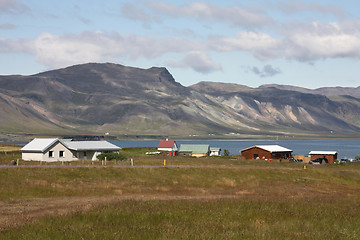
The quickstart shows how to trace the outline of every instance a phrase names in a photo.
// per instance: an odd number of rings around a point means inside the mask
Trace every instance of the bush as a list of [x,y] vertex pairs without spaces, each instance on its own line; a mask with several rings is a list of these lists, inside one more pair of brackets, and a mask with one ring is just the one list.
[[111,153],[101,153],[101,154],[97,156],[97,159],[101,160],[105,160],[105,156],[107,160],[126,160],[126,157],[122,155],[119,153],[113,152],[109,152]]
[[358,161],[360,160],[360,156],[359,155],[354,158]]
[[230,153],[228,149],[224,149],[224,156],[229,156]]

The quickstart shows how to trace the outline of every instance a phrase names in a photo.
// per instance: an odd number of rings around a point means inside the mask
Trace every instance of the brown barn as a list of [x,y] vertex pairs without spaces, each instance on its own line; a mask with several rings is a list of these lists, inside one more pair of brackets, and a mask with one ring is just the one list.
[[242,150],[241,151],[241,155],[247,159],[287,159],[291,157],[292,150],[283,147],[278,145],[258,145],[260,146],[255,146]]
[[339,154],[335,151],[312,151],[308,154],[310,155],[310,159],[313,160],[317,158],[326,158],[328,161],[328,163],[334,163],[337,158],[337,154]]

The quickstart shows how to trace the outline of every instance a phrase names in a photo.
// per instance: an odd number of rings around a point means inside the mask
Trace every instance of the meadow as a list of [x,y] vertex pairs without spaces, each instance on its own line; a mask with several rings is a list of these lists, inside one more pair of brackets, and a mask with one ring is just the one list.
[[[198,159],[189,157],[147,156],[143,153],[152,149],[143,149],[126,149],[122,154],[134,159],[134,166],[129,166],[127,161],[115,164],[111,160],[106,167],[98,163],[92,165],[87,162],[74,162],[70,165],[51,164],[40,166],[20,161],[20,167],[10,166],[9,162],[19,157],[19,152],[5,153],[0,152],[0,164],[8,167],[0,169],[0,239],[360,239],[360,164],[327,165],[315,166],[290,162],[269,162],[245,160],[238,157],[211,157]],[[168,165],[163,165],[164,159]]]

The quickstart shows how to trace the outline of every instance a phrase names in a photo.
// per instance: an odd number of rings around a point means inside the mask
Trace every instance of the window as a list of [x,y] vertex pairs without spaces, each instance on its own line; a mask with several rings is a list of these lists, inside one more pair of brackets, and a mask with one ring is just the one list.
[[85,158],[87,156],[87,152],[84,152],[83,155]]
[[260,156],[258,154],[254,154],[254,159],[256,159]]
[[53,158],[54,156],[53,151],[49,151],[49,158]]
[[62,158],[64,157],[64,151],[59,151],[59,157]]

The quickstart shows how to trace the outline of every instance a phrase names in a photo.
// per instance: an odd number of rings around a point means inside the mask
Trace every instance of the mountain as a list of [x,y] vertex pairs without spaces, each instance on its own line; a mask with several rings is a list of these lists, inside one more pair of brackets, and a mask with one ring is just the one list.
[[143,69],[108,63],[89,63],[27,76],[0,76],[0,106],[2,110],[0,117],[0,132],[11,133],[62,134],[103,134],[107,132],[116,135],[126,134],[133,135],[169,135],[173,136],[204,135],[218,136],[230,133],[251,134],[323,134],[332,131],[351,134],[360,132],[360,99],[356,93],[357,89],[347,89],[349,94],[332,95],[330,99],[327,95],[287,87],[267,86],[252,88],[237,84],[202,82],[186,88],[176,81],[166,68],[153,67],[148,69]]

